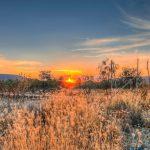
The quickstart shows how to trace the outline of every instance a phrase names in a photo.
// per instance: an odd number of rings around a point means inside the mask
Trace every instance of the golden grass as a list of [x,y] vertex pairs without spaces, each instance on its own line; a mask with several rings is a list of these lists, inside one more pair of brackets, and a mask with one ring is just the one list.
[[[119,150],[123,149],[124,137],[122,133],[121,120],[119,116],[114,113],[108,113],[108,109],[113,108],[118,101],[123,101],[130,106],[136,109],[142,109],[143,103],[148,107],[150,103],[148,98],[143,102],[140,94],[134,94],[130,91],[123,91],[117,94],[114,97],[106,95],[105,92],[99,91],[93,91],[89,94],[86,94],[82,91],[60,91],[52,94],[48,100],[43,100],[41,103],[41,109],[39,110],[30,111],[25,109],[17,109],[12,111],[6,118],[12,120],[12,125],[8,125],[6,132],[3,136],[0,137],[1,144],[3,149],[8,150],[44,150],[48,149],[55,150]],[[126,116],[126,110],[121,110],[122,114],[121,115]],[[116,112],[120,114],[120,110]]]

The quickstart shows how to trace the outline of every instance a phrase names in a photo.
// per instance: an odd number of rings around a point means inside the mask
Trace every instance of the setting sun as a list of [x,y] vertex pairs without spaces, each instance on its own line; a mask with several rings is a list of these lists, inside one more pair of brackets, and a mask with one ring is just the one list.
[[72,84],[76,83],[75,79],[74,79],[70,77],[64,81],[67,83],[71,83]]
[[73,88],[76,84],[77,86],[77,80],[69,76],[69,78],[68,76],[65,80],[64,78],[63,85],[64,87],[69,88]]
[[81,83],[80,79],[78,77],[68,76],[64,76],[60,79],[61,85],[62,87],[69,88],[73,88]]
[[60,80],[62,87],[68,88],[72,88],[79,84],[80,84],[79,77],[81,74],[82,76],[82,71],[80,70],[76,70],[70,69],[72,70],[68,69],[59,69],[61,70],[56,70],[54,71],[61,75],[61,79]]

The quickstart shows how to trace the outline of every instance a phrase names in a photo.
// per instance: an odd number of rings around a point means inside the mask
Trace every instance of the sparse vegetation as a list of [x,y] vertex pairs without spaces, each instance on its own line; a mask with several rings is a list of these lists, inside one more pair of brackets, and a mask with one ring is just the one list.
[[83,83],[79,86],[79,88],[86,89],[103,89],[105,90],[113,88],[113,89],[118,88],[130,89],[139,88],[145,85],[144,84],[142,77],[138,71],[138,73],[137,75],[137,70],[134,68],[123,68],[123,69],[120,76],[118,77],[116,77],[116,73],[118,65],[116,65],[113,61],[109,61],[112,63],[108,64],[108,60],[105,61],[103,61],[101,66],[99,66],[100,74],[99,72],[100,76],[99,79],[101,80],[98,82],[94,82],[90,80]]
[[11,97],[24,96],[28,91],[28,93],[43,92],[41,93],[47,92],[49,91],[58,89],[60,84],[59,81],[54,78],[52,78],[51,72],[45,71],[41,71],[39,75],[40,77],[40,79],[33,79],[25,77],[19,78],[21,79],[16,79],[12,80],[12,79],[5,80],[1,80],[0,83],[0,94],[3,98],[3,96]]

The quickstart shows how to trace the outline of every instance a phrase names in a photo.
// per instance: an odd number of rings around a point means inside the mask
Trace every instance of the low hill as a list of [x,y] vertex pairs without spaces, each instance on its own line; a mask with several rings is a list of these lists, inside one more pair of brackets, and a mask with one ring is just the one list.
[[0,74],[0,80],[6,80],[10,79],[13,80],[17,79],[21,79],[22,77],[18,75],[8,74]]
[[149,84],[149,77],[145,76],[143,78],[146,84]]

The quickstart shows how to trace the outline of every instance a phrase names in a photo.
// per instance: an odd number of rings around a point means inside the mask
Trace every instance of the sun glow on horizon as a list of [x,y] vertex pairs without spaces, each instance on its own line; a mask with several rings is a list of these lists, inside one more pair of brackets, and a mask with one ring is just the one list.
[[81,70],[77,70],[65,69],[60,69],[58,70],[54,70],[54,72],[59,73],[63,73],[65,75],[81,75],[83,72]]
[[63,87],[68,88],[70,88],[68,89],[73,88],[81,83],[81,82],[78,77],[68,76],[64,76],[61,81],[62,88]]

